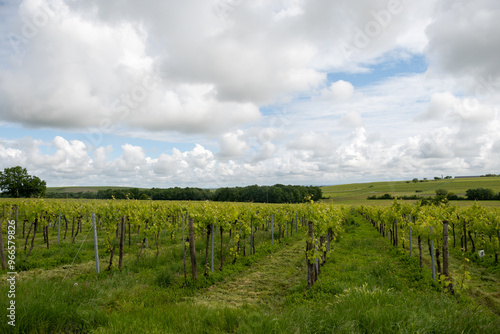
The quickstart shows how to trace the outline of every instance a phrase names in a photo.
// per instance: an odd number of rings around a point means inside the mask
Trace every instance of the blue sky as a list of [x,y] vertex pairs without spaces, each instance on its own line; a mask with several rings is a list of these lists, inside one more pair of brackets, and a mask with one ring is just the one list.
[[49,186],[92,185],[116,185],[146,187],[194,186],[205,187],[280,183],[321,185],[369,181],[399,180],[446,175],[470,175],[500,172],[499,70],[500,38],[500,2],[493,0],[425,0],[417,3],[405,0],[316,1],[291,0],[266,2],[221,0],[185,2],[152,0],[142,4],[132,3],[65,0],[4,1],[0,6],[0,103],[0,169],[20,165],[47,181]]

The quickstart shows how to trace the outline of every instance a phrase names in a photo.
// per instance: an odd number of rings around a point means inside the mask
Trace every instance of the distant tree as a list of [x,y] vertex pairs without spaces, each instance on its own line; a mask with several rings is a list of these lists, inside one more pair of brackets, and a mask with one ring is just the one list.
[[495,194],[492,189],[486,188],[478,188],[474,189],[469,189],[466,191],[466,195],[468,200],[492,200],[496,198]]
[[441,198],[446,198],[448,193],[448,191],[444,189],[436,189],[435,191],[436,197]]
[[418,178],[413,178],[412,182],[414,183],[418,183],[419,182]]
[[151,200],[151,197],[144,193],[142,193],[139,198],[139,200]]
[[452,179],[452,176],[445,176],[445,179]]
[[17,167],[5,168],[3,172],[0,172],[0,190],[8,196],[17,198],[22,197],[44,197],[46,190],[46,183],[36,176],[32,176],[28,174],[26,169],[19,166],[15,166]]

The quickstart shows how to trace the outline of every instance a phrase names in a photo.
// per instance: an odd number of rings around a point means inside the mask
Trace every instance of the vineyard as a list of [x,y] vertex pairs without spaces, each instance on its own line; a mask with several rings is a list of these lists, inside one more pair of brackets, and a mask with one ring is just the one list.
[[[342,315],[353,319],[335,320],[334,310],[357,296],[363,307],[387,298],[405,299],[409,290],[416,303],[423,293],[435,309],[421,316],[427,319],[441,317],[443,327],[455,317],[470,313],[475,308],[476,318],[454,323],[458,333],[472,325],[486,332],[498,332],[500,309],[500,273],[498,259],[500,252],[500,209],[482,207],[476,203],[469,207],[441,206],[422,206],[395,202],[387,207],[365,206],[352,207],[322,203],[280,204],[114,200],[42,200],[21,199],[0,201],[2,230],[1,245],[2,274],[16,273],[17,332],[88,332],[101,329],[105,332],[138,332],[142,318],[159,324],[146,331],[203,332],[254,332],[258,327],[260,332],[319,331],[329,323],[322,316],[334,321],[323,330],[335,328],[340,332],[363,332],[363,322],[359,315]],[[467,296],[476,279],[472,269],[477,267],[490,271],[493,289],[483,308]],[[407,319],[399,325],[406,327],[418,325],[420,321]],[[399,332],[389,323],[380,323],[381,330]],[[0,285],[2,294],[7,294],[8,285]],[[318,315],[307,314],[308,309],[318,310]],[[441,315],[446,303],[449,315]]]

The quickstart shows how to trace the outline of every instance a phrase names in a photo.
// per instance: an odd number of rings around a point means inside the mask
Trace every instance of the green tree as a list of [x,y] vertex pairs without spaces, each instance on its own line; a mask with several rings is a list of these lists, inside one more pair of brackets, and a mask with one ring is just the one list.
[[17,167],[5,168],[3,172],[0,172],[0,191],[1,191],[8,196],[17,198],[22,197],[42,197],[45,195],[46,187],[46,183],[36,176],[32,176],[28,174],[26,169],[19,166],[15,166]]
[[436,189],[435,191],[436,197],[443,199],[441,198],[446,198],[448,194],[448,191],[444,189]]
[[495,199],[495,194],[492,189],[486,188],[478,188],[474,189],[469,189],[466,191],[466,195],[468,200],[491,200]]

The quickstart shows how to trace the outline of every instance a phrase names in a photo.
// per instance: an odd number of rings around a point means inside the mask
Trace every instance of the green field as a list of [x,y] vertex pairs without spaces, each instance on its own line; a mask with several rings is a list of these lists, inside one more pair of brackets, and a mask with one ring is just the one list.
[[[436,189],[444,189],[457,195],[465,197],[465,193],[468,189],[475,188],[490,188],[496,193],[500,192],[500,177],[479,177],[477,178],[430,180],[423,182],[414,183],[410,181],[393,181],[381,182],[359,183],[329,186],[322,188],[324,197],[329,198],[333,203],[354,205],[361,204],[386,205],[390,205],[393,201],[381,200],[367,200],[367,196],[379,196],[387,193],[393,196],[410,196],[414,195],[427,197],[434,196]],[[500,200],[487,203],[491,205],[500,205]],[[466,203],[457,203],[460,204],[471,204],[467,201],[462,201]]]
[[[408,251],[394,247],[354,210],[350,210],[343,225],[345,231],[332,246],[332,252],[321,269],[320,278],[312,288],[307,289],[304,246],[305,242],[305,228],[299,228],[299,232],[271,245],[268,231],[260,230],[256,254],[242,256],[232,265],[228,249],[234,245],[225,234],[226,264],[223,271],[215,270],[193,282],[190,275],[184,284],[180,231],[175,231],[173,240],[162,232],[158,257],[152,242],[137,261],[141,237],[133,234],[132,246],[127,246],[123,270],[118,270],[116,262],[110,270],[105,270],[110,254],[102,249],[101,257],[102,271],[96,276],[88,224],[72,244],[70,237],[57,245],[57,230],[50,229],[51,249],[47,249],[40,238],[29,261],[23,260],[24,254],[19,244],[18,264],[30,269],[16,274],[16,328],[9,328],[5,320],[0,323],[0,332],[5,333],[494,333],[500,333],[498,300],[488,304],[487,299],[497,296],[500,279],[499,266],[490,261],[472,261],[466,269],[472,273],[468,288],[461,288],[457,281],[457,295],[446,293],[431,277],[430,269],[426,266],[421,271],[416,256],[409,257]],[[199,271],[203,267],[204,243],[201,237],[196,244]],[[6,297],[8,286],[4,270],[0,284],[0,293]],[[461,269],[459,255],[452,263],[452,268]],[[1,305],[5,310],[7,298],[3,298]]]

